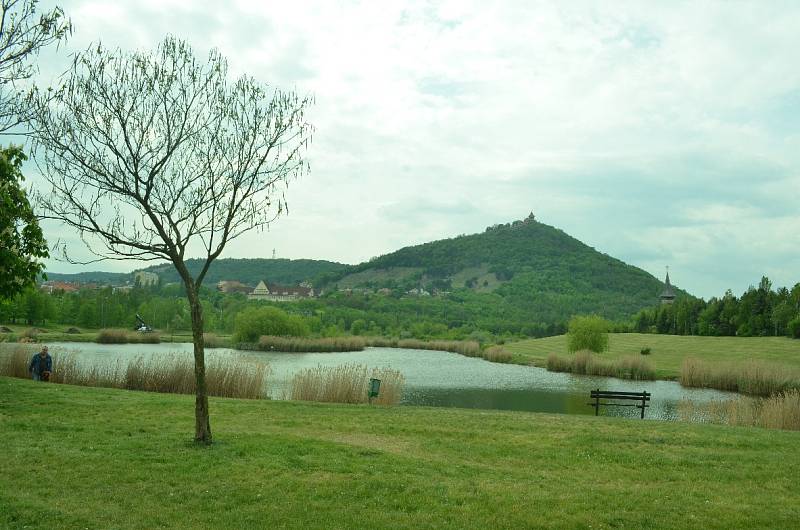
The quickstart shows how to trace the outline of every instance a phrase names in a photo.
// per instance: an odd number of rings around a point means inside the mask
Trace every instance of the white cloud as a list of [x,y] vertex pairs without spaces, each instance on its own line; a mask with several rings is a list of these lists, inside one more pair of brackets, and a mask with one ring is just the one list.
[[[800,136],[795,126],[800,123],[800,71],[796,67],[796,50],[800,48],[800,7],[778,3],[502,2],[234,2],[221,9],[217,2],[95,2],[75,0],[63,5],[76,24],[69,50],[80,49],[97,40],[124,47],[154,46],[168,31],[189,39],[202,56],[210,46],[220,47],[234,69],[273,84],[316,94],[312,118],[318,129],[311,154],[312,174],[289,187],[290,215],[276,222],[269,232],[232,244],[228,256],[269,255],[274,247],[280,256],[358,261],[413,243],[482,229],[487,224],[521,218],[534,208],[538,217],[611,254],[660,275],[670,263],[677,283],[707,297],[728,286],[739,292],[768,271],[777,285],[797,282],[797,256],[786,247],[798,243],[800,184]],[[43,58],[50,73],[67,64],[63,53]]]

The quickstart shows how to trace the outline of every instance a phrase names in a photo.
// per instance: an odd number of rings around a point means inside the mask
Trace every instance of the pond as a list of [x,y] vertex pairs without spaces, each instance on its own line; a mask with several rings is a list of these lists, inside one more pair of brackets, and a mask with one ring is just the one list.
[[[378,368],[392,368],[402,372],[406,380],[402,403],[410,405],[532,411],[577,414],[594,414],[594,409],[588,405],[590,389],[651,392],[652,398],[645,417],[652,419],[677,419],[679,402],[683,399],[699,403],[736,398],[736,394],[706,389],[687,389],[672,381],[633,381],[611,378],[554,373],[542,368],[494,363],[453,353],[439,351],[385,348],[371,348],[358,352],[328,353],[297,353],[257,352],[208,348],[207,357],[230,355],[268,362],[271,368],[268,386],[271,397],[280,399],[295,373],[305,368],[355,363]],[[191,343],[105,345],[92,343],[50,343],[51,353],[76,352],[82,361],[107,362],[123,361],[142,355],[191,354]],[[640,411],[634,407],[601,407],[601,414],[637,416]]]

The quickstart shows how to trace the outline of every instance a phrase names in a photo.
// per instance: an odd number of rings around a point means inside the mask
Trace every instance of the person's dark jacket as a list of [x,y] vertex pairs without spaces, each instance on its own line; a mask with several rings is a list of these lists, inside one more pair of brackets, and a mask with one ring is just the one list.
[[51,372],[52,370],[52,357],[48,354],[43,358],[38,352],[32,359],[29,365],[29,372],[39,375],[46,371]]

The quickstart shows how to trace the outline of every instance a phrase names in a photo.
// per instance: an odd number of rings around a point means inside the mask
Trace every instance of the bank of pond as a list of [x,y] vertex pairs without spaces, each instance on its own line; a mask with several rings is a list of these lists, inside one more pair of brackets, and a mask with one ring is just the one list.
[[[784,428],[800,428],[800,399],[795,389],[775,393],[771,399],[780,403],[744,397],[734,392],[688,387],[674,381],[640,381],[548,371],[539,367],[494,363],[446,351],[376,347],[369,347],[361,351],[324,353],[289,353],[274,351],[245,351],[211,347],[207,351],[207,374],[209,394],[228,397],[306,400],[363,403],[369,402],[368,385],[372,378],[381,380],[380,392],[372,402],[377,405],[407,405],[531,411],[573,414],[595,414],[587,399],[590,391],[597,388],[634,392],[647,391],[653,396],[645,417],[651,419],[760,425]],[[98,344],[48,343],[55,359],[52,382],[164,392],[194,393],[192,344]],[[2,344],[0,348],[0,374],[27,378],[27,363],[36,349],[35,345]],[[640,412],[633,407],[602,408],[601,414],[634,417]],[[774,419],[766,423],[759,418],[767,407]]]

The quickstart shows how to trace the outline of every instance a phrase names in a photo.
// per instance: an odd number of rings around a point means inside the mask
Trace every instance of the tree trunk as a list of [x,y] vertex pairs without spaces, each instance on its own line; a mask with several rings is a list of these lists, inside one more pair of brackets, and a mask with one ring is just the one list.
[[202,305],[199,298],[199,294],[194,286],[187,285],[187,294],[190,306],[194,349],[196,394],[195,413],[196,426],[195,441],[206,444],[212,444],[212,435],[210,426],[208,401],[205,372]]

